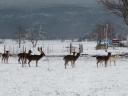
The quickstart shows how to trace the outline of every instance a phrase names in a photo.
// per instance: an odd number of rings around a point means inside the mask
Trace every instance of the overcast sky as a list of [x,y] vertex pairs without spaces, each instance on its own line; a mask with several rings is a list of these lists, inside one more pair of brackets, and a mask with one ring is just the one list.
[[13,7],[22,7],[20,8],[25,7],[32,7],[45,6],[57,4],[76,4],[84,6],[84,5],[87,6],[89,5],[90,6],[95,4],[96,2],[96,0],[0,0],[0,8]]

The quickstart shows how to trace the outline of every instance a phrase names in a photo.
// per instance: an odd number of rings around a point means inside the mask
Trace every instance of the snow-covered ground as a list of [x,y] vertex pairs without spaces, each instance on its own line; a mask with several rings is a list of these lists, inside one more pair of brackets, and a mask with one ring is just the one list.
[[119,58],[116,66],[112,65],[110,67],[109,63],[107,68],[106,68],[101,65],[98,69],[96,66],[96,62],[95,58],[91,57],[80,57],[76,63],[76,64],[75,68],[71,68],[70,64],[67,69],[64,69],[64,62],[62,58],[63,57],[49,57],[47,61],[47,58],[44,58],[39,61],[39,67],[35,67],[35,62],[32,62],[30,69],[27,64],[26,67],[22,68],[20,64],[16,63],[17,59],[12,57],[9,64],[1,64],[0,71],[0,96],[128,96],[128,75],[127,77],[128,69],[128,59],[124,58]]
[[[35,62],[31,62],[31,67],[29,68],[27,64],[26,67],[21,68],[21,64],[18,64],[18,58],[16,57],[11,57],[9,60],[9,64],[3,64],[0,59],[0,96],[128,96],[128,75],[127,77],[128,69],[128,58],[120,57],[118,58],[116,62],[116,66],[115,67],[113,63],[111,66],[109,62],[107,67],[106,68],[102,65],[100,65],[98,69],[96,66],[96,60],[94,57],[88,56],[84,56],[82,57],[81,57],[77,60],[75,68],[71,68],[70,63],[66,70],[65,68],[64,70],[64,64],[63,57],[45,57],[40,60],[38,64],[40,66],[36,67]],[[69,46],[70,42],[63,42],[58,41],[54,42],[47,42],[39,43],[39,46],[43,46],[45,52],[50,55],[59,54],[68,54],[68,50],[64,47]],[[84,52],[92,55],[97,54],[103,54],[104,52],[103,50],[97,51],[95,49],[96,42],[75,42],[74,45],[78,46],[77,45],[80,43],[84,44]],[[6,43],[0,45],[1,50],[3,53],[3,45],[5,44],[7,48],[11,50],[12,46],[16,49],[12,51],[10,52],[18,52],[16,50],[18,50],[16,46],[18,46],[13,42],[8,44],[9,40],[6,45]],[[126,52],[128,48],[120,48],[115,50],[111,49],[109,50],[116,53],[121,52]],[[48,53],[47,48],[47,47],[50,46],[49,48],[53,50]],[[30,45],[26,47],[29,49]],[[29,44],[28,42],[27,45]],[[53,51],[56,50],[55,52]]]

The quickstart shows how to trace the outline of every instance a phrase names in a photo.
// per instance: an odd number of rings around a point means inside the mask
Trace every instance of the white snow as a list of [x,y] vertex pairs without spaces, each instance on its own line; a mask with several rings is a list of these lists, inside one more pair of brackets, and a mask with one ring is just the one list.
[[[105,69],[104,65],[100,65],[98,69],[96,66],[96,61],[94,57],[86,56],[82,56],[84,57],[81,57],[77,60],[75,68],[71,68],[70,63],[67,69],[64,69],[64,64],[63,57],[46,57],[42,58],[39,62],[38,67],[35,67],[35,62],[31,62],[31,65],[30,69],[26,63],[26,67],[21,68],[21,64],[18,64],[18,57],[11,57],[9,60],[9,64],[3,64],[0,60],[0,96],[128,96],[128,75],[127,77],[128,69],[128,63],[127,65],[128,59],[126,58],[121,58],[120,56],[116,62],[116,66],[115,67],[113,63],[111,66],[109,62],[107,67]],[[58,55],[62,54],[64,55],[68,54],[68,50],[64,47],[69,46],[70,42],[50,41],[44,41],[46,42],[39,43],[38,47],[39,46],[43,46],[45,53],[49,55],[53,55],[57,54]],[[104,50],[100,51],[96,51],[95,48],[96,42],[81,42],[84,46],[84,52],[92,55],[97,54],[105,54]],[[18,45],[13,42],[9,43],[8,44],[9,40],[7,43],[4,43],[11,51],[12,47],[8,47],[9,46],[14,46],[16,49],[10,52],[18,53],[18,49]],[[126,52],[128,48],[118,48],[117,50],[110,49],[108,50],[117,53]],[[31,46],[31,44],[27,42],[27,48],[28,50]],[[1,52],[3,52],[3,44],[0,45]],[[78,42],[74,42],[74,45],[78,45],[80,43]],[[47,48],[47,47],[49,47],[49,52]]]

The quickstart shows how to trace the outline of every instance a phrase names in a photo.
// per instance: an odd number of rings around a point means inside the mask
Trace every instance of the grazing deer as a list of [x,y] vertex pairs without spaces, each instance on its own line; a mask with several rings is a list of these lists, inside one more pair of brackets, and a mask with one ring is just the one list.
[[41,58],[45,56],[44,52],[42,51],[42,47],[40,48],[38,48],[38,50],[40,53],[40,55],[30,55],[32,54],[27,55],[27,57],[29,68],[30,66],[30,62],[32,61],[36,61],[36,67],[38,67],[38,62]]
[[33,52],[30,50],[29,49],[28,53],[22,52],[24,53],[19,53],[18,56],[19,57],[18,62],[21,63],[20,61],[22,61],[22,68],[23,66],[23,65],[27,63],[27,56],[31,54]]
[[65,70],[66,68],[66,67],[69,61],[71,62],[72,68],[75,66],[75,61],[79,58],[80,54],[81,53],[77,53],[76,56],[74,52],[73,55],[67,55],[63,58],[65,62]]
[[7,63],[8,63],[9,55],[10,57],[9,51],[5,51],[2,55],[2,62]]
[[111,53],[109,51],[107,56],[98,56],[96,57],[97,61],[97,66],[98,68],[98,63],[105,62],[105,67],[107,67],[107,63],[111,56]]

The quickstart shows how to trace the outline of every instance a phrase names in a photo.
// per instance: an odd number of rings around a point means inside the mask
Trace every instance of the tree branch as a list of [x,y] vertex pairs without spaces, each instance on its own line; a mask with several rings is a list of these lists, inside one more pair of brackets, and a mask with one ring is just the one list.
[[112,13],[117,15],[123,17],[126,24],[128,25],[128,0],[100,0],[100,2],[104,5],[106,9],[110,10]]

